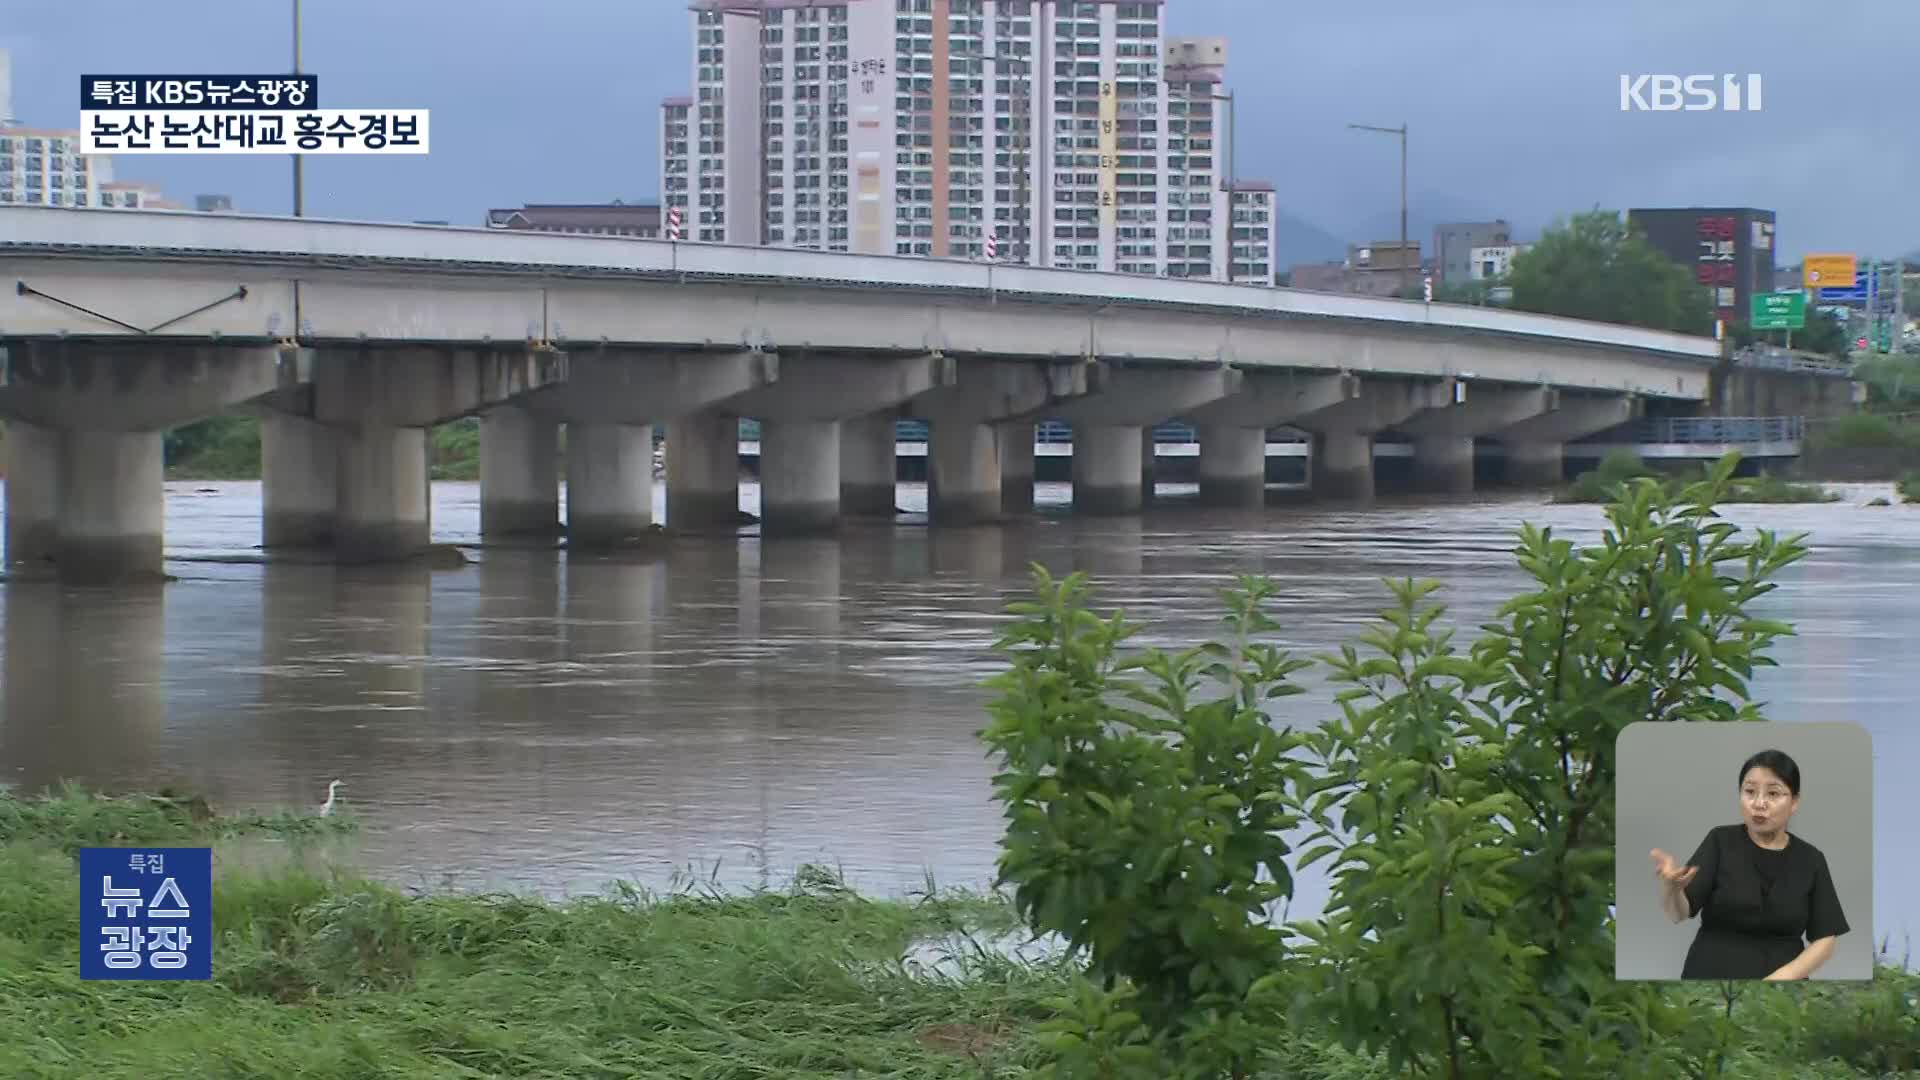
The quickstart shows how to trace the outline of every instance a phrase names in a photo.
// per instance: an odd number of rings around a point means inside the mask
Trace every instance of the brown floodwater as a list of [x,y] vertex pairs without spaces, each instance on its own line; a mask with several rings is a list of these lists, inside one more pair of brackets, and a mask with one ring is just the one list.
[[[332,778],[365,825],[354,858],[398,884],[580,893],[622,878],[665,888],[679,872],[730,886],[784,883],[801,863],[836,865],[854,885],[879,893],[989,882],[1001,826],[978,733],[1004,605],[1026,591],[1028,565],[1089,571],[1102,599],[1151,624],[1142,642],[1187,645],[1217,626],[1216,591],[1244,571],[1277,577],[1284,645],[1315,652],[1349,639],[1384,605],[1383,576],[1433,576],[1445,581],[1453,621],[1471,628],[1524,583],[1511,555],[1514,529],[1528,519],[1580,540],[1598,537],[1600,509],[1506,496],[1340,510],[1299,505],[1225,514],[1178,502],[1191,488],[1162,487],[1163,502],[1137,519],[1074,519],[1065,485],[1041,485],[1039,516],[1004,528],[930,530],[914,515],[824,540],[688,539],[647,554],[571,557],[555,549],[485,548],[464,569],[398,572],[258,562],[258,483],[172,483],[167,505],[170,587],[100,592],[16,582],[0,589],[5,660],[0,717],[0,782],[33,790],[66,779],[113,788],[190,784],[224,807],[318,804]],[[1740,524],[1812,533],[1813,553],[1762,606],[1798,626],[1755,685],[1774,720],[1854,720],[1872,731],[1876,761],[1876,932],[1920,928],[1920,873],[1894,809],[1920,762],[1914,703],[1920,699],[1920,507],[1865,507],[1884,487],[1846,486],[1842,505],[1732,507]],[[477,542],[477,487],[435,484],[435,539]],[[1312,693],[1278,702],[1280,718],[1298,724],[1333,715],[1329,691],[1316,681]],[[1304,880],[1293,914],[1318,909],[1325,883]],[[924,510],[925,487],[901,486],[902,506]]]

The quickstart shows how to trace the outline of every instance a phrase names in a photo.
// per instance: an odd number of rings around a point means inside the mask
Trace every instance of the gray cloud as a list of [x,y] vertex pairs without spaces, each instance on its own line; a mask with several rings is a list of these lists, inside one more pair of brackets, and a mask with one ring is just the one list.
[[[1168,0],[1171,32],[1231,37],[1230,82],[1240,99],[1238,173],[1275,180],[1285,211],[1350,239],[1397,222],[1398,160],[1390,139],[1346,131],[1345,123],[1409,124],[1415,220],[1486,212],[1530,228],[1591,205],[1753,205],[1777,210],[1784,256],[1822,248],[1891,254],[1920,247],[1920,115],[1904,80],[1920,30],[1920,5],[1901,0],[1824,0],[1819,6],[1725,0],[1455,0],[1355,0],[1333,4],[1274,0]],[[308,158],[309,213],[332,216],[477,222],[488,205],[652,197],[657,189],[657,102],[688,90],[689,23],[683,0],[554,0],[537,8],[501,0],[319,0],[306,4],[305,58],[331,104],[433,108],[435,152],[427,159]],[[286,0],[195,0],[190,4],[96,0],[81,6],[0,0],[0,44],[15,50],[16,110],[30,124],[74,124],[78,77],[85,72],[284,70],[290,56]],[[241,207],[277,213],[289,205],[285,159],[126,157],[119,173],[160,182],[176,197],[229,191]],[[1625,72],[1762,73],[1767,88],[1763,113],[1620,113],[1618,76]]]

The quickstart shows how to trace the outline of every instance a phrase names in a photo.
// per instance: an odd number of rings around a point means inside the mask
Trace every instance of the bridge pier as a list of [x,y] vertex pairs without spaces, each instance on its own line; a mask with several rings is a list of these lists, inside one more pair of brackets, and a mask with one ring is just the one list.
[[780,382],[729,399],[724,406],[733,415],[753,417],[762,421],[762,535],[817,533],[837,528],[841,514],[841,423],[898,407],[912,398],[957,381],[955,360],[937,354],[897,357],[829,355],[806,355],[784,363]]
[[1032,513],[1035,505],[1035,452],[1036,434],[1035,425],[1030,422],[1005,423],[998,427],[1000,466],[1001,511],[1003,515],[1018,516]]
[[1152,491],[1153,425],[1231,397],[1240,391],[1245,380],[1241,372],[1223,365],[1197,368],[1116,366],[1102,363],[1095,368],[1089,395],[1058,410],[1055,415],[1074,426],[1074,510],[1103,515],[1136,513],[1143,509]]
[[260,418],[262,465],[262,548],[267,549],[322,549],[333,544],[339,485],[340,440],[336,431],[307,419],[270,410]]
[[841,427],[838,421],[810,419],[770,419],[762,422],[762,535],[822,533],[837,528],[841,516],[842,462]]
[[1440,434],[1417,437],[1413,443],[1413,480],[1416,490],[1439,494],[1470,494],[1474,489],[1474,456],[1475,444],[1473,436]]
[[1556,487],[1565,483],[1564,442],[1512,442],[1505,444],[1504,481],[1511,486],[1535,488]]
[[[739,426],[736,412],[718,407],[731,398],[775,382],[781,374],[776,354],[752,350],[649,349],[602,347],[569,353],[566,381],[529,398],[526,406],[537,415],[568,424],[569,487],[575,459],[585,453],[575,442],[577,433],[595,428],[644,431],[644,465],[635,459],[631,435],[607,436],[622,474],[632,479],[616,498],[613,487],[603,487],[592,505],[580,505],[584,530],[569,530],[569,549],[586,548],[610,536],[616,540],[652,522],[652,425],[666,422],[666,525],[677,532],[732,531],[739,527]],[[601,532],[586,519],[600,512],[612,513],[611,533]],[[639,507],[645,506],[646,521],[639,519]],[[569,519],[575,509],[570,495]]]
[[569,549],[614,546],[649,530],[653,522],[653,462],[651,426],[597,423],[569,423],[566,498],[566,531]]
[[53,560],[58,546],[59,528],[61,432],[18,421],[9,421],[6,426],[7,468],[5,478],[5,563],[10,564],[34,564]]
[[560,527],[558,441],[558,422],[515,403],[487,411],[480,418],[480,530],[483,538],[556,535]]
[[1333,501],[1370,502],[1375,496],[1373,433],[1354,429],[1330,429],[1314,433],[1310,453],[1310,489],[1315,498]]
[[[1200,440],[1200,482],[1202,503],[1217,506],[1264,506],[1266,433],[1270,428],[1291,425],[1305,417],[1323,414],[1337,418],[1339,414],[1327,412],[1343,406],[1351,414],[1364,393],[1361,381],[1350,375],[1336,374],[1244,372],[1239,392],[1185,414],[1197,426]],[[1318,463],[1325,453],[1316,453],[1312,460]],[[1371,475],[1370,450],[1366,470]]]
[[734,416],[710,410],[674,418],[668,422],[666,439],[667,527],[676,532],[735,531],[740,525],[739,492],[739,420]]
[[431,538],[427,436],[425,427],[378,427],[347,428],[342,434],[334,540],[335,560],[348,565],[406,560],[428,548]]
[[63,432],[60,466],[61,487],[56,558],[61,580],[75,584],[100,584],[161,579],[164,575],[164,492],[163,439],[160,431],[70,431]]
[[[1007,439],[1002,424],[1018,433],[1058,403],[1087,392],[1089,367],[1082,361],[1048,361],[1020,362],[985,361],[960,365],[952,382],[914,398],[910,404],[911,415],[930,424],[928,455],[929,520],[940,526],[999,521],[1007,511],[1002,485],[1009,457],[1002,455]],[[1013,467],[1031,477],[1031,437],[1026,452],[1012,451]],[[1028,483],[1025,505],[1031,506],[1031,487]]]
[[1292,425],[1314,435],[1309,469],[1314,497],[1341,501],[1370,502],[1376,494],[1373,445],[1377,433],[1399,427],[1423,412],[1453,403],[1452,380],[1360,380],[1351,396],[1291,420]]
[[1266,431],[1261,428],[1228,426],[1215,424],[1198,428],[1200,501],[1205,505],[1220,507],[1253,508],[1264,506],[1266,473]]
[[8,524],[9,562],[37,562],[51,556],[61,580],[77,584],[155,581],[164,579],[163,431],[279,390],[288,376],[280,351],[259,347],[37,340],[9,342],[0,379],[0,408],[14,426],[13,457],[21,483],[8,485],[8,508],[21,516]]
[[839,495],[842,513],[851,516],[893,518],[898,511],[897,488],[896,431],[894,414],[890,411],[846,420],[840,426]]
[[1086,424],[1075,426],[1072,463],[1073,507],[1076,513],[1106,516],[1138,513],[1143,509],[1144,471],[1149,467],[1143,459],[1143,428],[1134,426]]
[[994,424],[951,419],[932,421],[928,453],[929,518],[941,524],[959,525],[999,520],[1003,512],[1001,439]]
[[1447,378],[1440,384],[1444,402],[1420,411],[1391,427],[1414,440],[1414,486],[1417,491],[1448,494],[1468,494],[1474,490],[1474,438],[1491,434],[1550,411],[1556,404],[1555,392],[1549,388],[1488,385]]
[[1557,487],[1565,482],[1564,444],[1632,421],[1644,411],[1644,401],[1634,396],[1577,396],[1555,390],[1548,393],[1547,408],[1493,433],[1506,447],[1504,479],[1508,485],[1523,487]]

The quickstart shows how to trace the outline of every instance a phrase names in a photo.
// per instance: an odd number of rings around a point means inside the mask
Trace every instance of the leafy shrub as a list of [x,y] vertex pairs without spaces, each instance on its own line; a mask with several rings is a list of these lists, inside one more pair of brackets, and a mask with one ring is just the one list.
[[[1228,593],[1230,639],[1177,653],[1119,654],[1131,625],[1087,611],[1084,578],[1058,583],[1036,568],[1037,603],[1020,605],[1002,646],[1013,658],[984,737],[1006,764],[994,785],[1010,821],[999,866],[1030,928],[1061,934],[1086,955],[1091,980],[1052,1024],[1058,1076],[1246,1076],[1286,1024],[1332,1031],[1348,1050],[1383,1054],[1394,1074],[1465,1076],[1703,1075],[1722,1066],[1731,1019],[1714,1024],[1699,1001],[1613,980],[1614,740],[1627,723],[1757,720],[1746,685],[1786,626],[1748,613],[1781,570],[1806,555],[1800,538],[1742,534],[1713,511],[1734,489],[1732,455],[1690,485],[1628,477],[1615,485],[1603,544],[1586,550],[1528,525],[1515,552],[1535,587],[1506,604],[1469,650],[1455,649],[1432,583],[1391,582],[1394,604],[1357,644],[1329,658],[1341,716],[1303,734],[1273,728],[1261,706],[1299,688],[1289,678],[1306,665],[1254,639],[1277,628],[1261,609],[1276,587],[1250,578]],[[1299,823],[1311,832],[1300,866],[1331,858],[1331,892],[1323,919],[1274,928],[1268,915],[1293,881],[1280,831]]]

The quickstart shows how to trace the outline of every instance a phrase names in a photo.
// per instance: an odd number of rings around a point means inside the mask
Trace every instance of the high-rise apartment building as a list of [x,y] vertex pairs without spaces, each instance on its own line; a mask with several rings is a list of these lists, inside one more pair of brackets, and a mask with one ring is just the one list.
[[70,130],[51,130],[0,126],[0,204],[15,204],[83,207],[104,205],[101,199],[102,187],[112,180],[110,158],[79,155],[79,132]]
[[1144,274],[1272,281],[1272,186],[1236,178],[1231,171],[1231,96],[1222,92],[1227,46],[1223,39],[1166,39],[1162,0],[691,0],[694,94],[662,103],[662,200],[681,208],[687,240],[955,258],[982,258],[991,235],[1001,262]]
[[0,204],[149,209],[182,209],[181,205],[165,200],[158,189],[146,184],[114,181],[111,157],[104,155],[81,155],[81,132],[76,129],[45,129],[16,126],[11,115],[11,63],[9,53],[0,49]]

